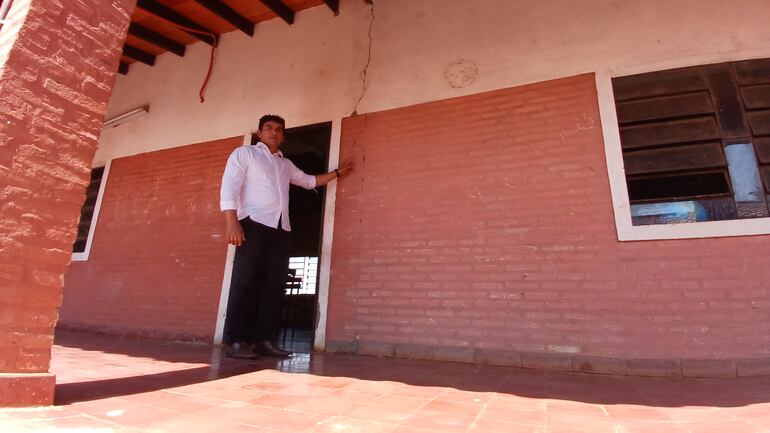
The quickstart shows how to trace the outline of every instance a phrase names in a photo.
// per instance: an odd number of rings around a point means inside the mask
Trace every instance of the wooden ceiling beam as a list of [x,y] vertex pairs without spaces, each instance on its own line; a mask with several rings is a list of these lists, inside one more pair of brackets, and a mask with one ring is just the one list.
[[127,75],[127,74],[129,70],[129,66],[128,64],[121,61],[119,64],[118,73],[125,75]]
[[[214,32],[204,27],[183,15],[168,7],[154,0],[138,0],[137,7],[157,17],[175,24],[195,30],[214,34]],[[203,34],[180,28],[182,30],[196,38],[212,46],[215,41],[208,34]]]
[[259,0],[278,16],[291,25],[294,21],[295,12],[282,1],[280,0]]
[[181,57],[184,56],[186,48],[184,44],[178,42],[139,24],[134,22],[129,25],[128,34],[143,40],[151,44],[167,50]]
[[124,43],[122,54],[127,57],[138,61],[146,64],[150,66],[153,66],[155,62],[156,56],[140,49]]
[[244,17],[221,0],[196,0],[196,2],[218,16],[234,26],[246,34],[253,37],[255,24]]
[[335,16],[339,14],[339,0],[324,0],[324,2],[333,12]]

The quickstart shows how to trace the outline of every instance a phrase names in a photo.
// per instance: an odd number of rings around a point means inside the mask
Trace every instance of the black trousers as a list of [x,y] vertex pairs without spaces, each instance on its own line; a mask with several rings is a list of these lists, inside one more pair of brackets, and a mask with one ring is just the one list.
[[284,293],[288,273],[290,233],[280,228],[274,228],[255,222],[248,217],[240,221],[245,234],[245,242],[236,248],[231,283],[223,342],[227,344],[240,343],[253,343],[272,339],[277,332],[276,321],[281,299]]

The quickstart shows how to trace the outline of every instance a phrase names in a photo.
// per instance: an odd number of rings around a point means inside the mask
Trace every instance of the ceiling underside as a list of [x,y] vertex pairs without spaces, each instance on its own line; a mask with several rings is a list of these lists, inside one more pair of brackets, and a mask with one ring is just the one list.
[[277,18],[284,20],[289,25],[293,24],[295,12],[325,4],[332,13],[337,14],[339,10],[339,0],[138,0],[123,48],[119,70],[123,74],[128,73],[131,63],[140,62],[153,66],[156,56],[165,52],[170,52],[178,56],[184,56],[186,46],[199,41],[212,45],[214,37],[229,32],[240,31],[252,37],[256,23]]

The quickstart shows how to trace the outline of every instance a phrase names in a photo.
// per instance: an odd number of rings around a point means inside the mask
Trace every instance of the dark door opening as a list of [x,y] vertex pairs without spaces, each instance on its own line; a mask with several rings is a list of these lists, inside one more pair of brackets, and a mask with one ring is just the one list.
[[[290,275],[279,317],[281,330],[278,337],[289,350],[307,353],[312,350],[317,310],[318,273],[321,250],[325,189],[307,190],[291,185],[290,194],[290,218],[292,229],[291,244]],[[299,168],[309,174],[321,174],[328,171],[329,148],[331,137],[331,122],[286,129],[285,142],[281,149],[285,157],[289,159]],[[252,144],[257,143],[255,135]]]

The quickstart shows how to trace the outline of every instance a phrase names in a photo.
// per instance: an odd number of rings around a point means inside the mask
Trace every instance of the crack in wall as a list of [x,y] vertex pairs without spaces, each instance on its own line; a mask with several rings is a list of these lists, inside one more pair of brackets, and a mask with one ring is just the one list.
[[358,115],[357,110],[359,105],[366,93],[368,86],[367,76],[369,67],[371,62],[371,57],[373,41],[372,32],[373,26],[375,19],[375,7],[374,0],[363,0],[365,3],[370,5],[370,11],[371,17],[368,32],[369,43],[368,46],[367,59],[362,72],[362,91],[355,105],[351,116]]

